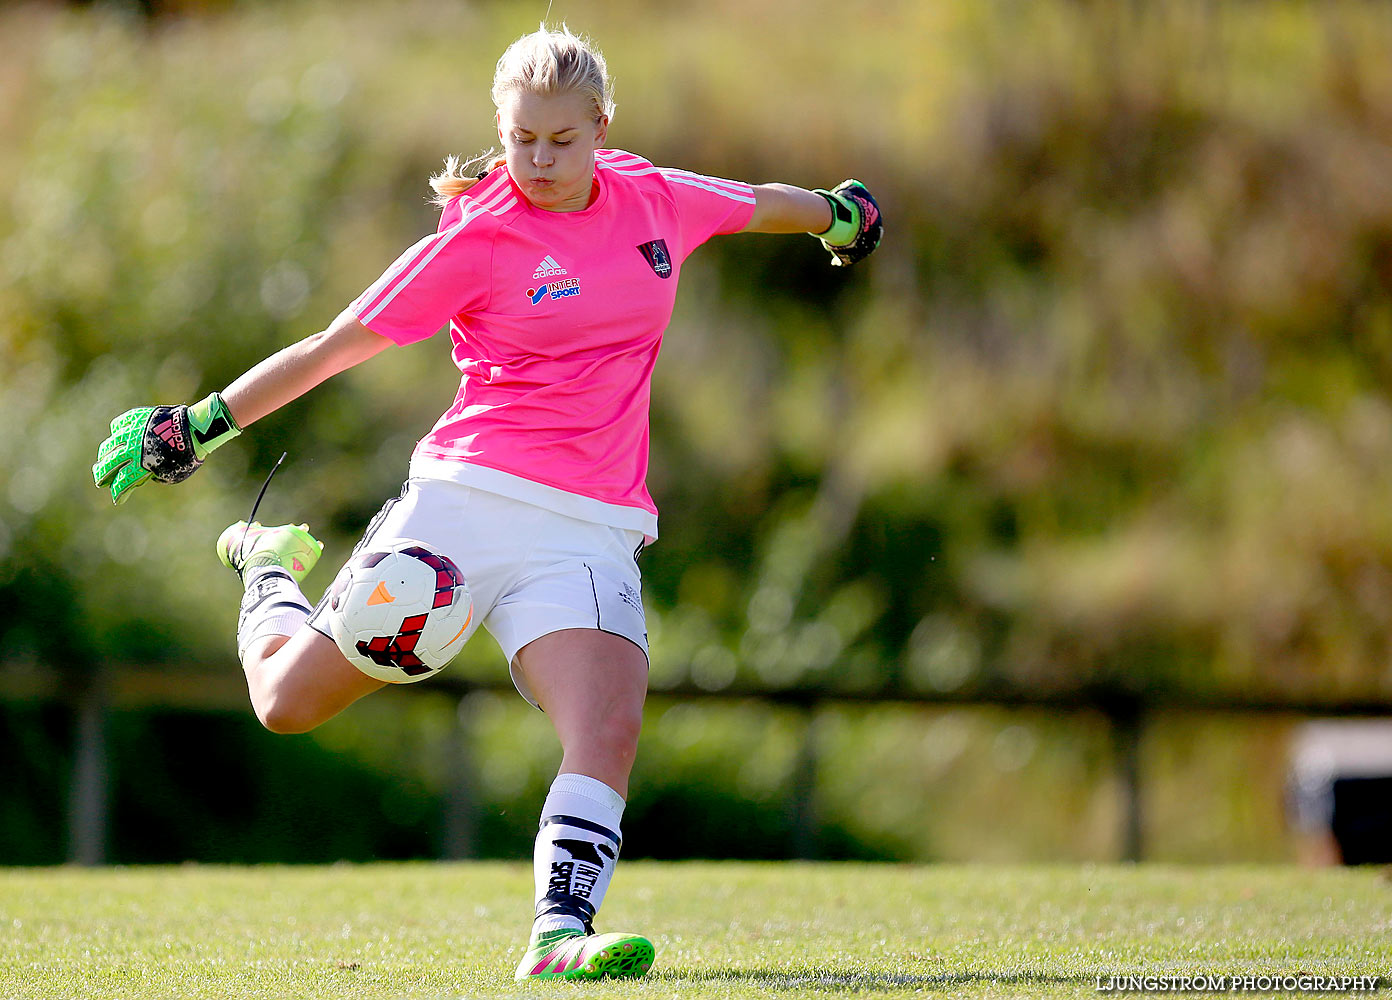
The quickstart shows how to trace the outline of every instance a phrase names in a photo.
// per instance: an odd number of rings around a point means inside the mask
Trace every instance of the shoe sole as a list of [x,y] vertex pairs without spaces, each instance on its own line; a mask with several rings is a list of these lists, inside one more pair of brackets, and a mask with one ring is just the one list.
[[585,975],[571,974],[571,978],[636,978],[644,975],[651,969],[655,955],[654,945],[642,938],[615,944],[602,949],[587,964],[576,971]]

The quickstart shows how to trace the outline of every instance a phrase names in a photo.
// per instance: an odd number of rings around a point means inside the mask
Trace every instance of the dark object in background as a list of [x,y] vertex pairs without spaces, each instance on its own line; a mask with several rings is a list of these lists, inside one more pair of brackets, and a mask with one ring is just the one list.
[[1331,828],[1345,864],[1392,863],[1392,776],[1384,777],[1346,778],[1336,779],[1333,784],[1334,807]]
[[1292,746],[1289,806],[1293,824],[1302,837],[1301,859],[1309,864],[1363,864],[1392,863],[1392,720],[1311,722],[1298,730]]

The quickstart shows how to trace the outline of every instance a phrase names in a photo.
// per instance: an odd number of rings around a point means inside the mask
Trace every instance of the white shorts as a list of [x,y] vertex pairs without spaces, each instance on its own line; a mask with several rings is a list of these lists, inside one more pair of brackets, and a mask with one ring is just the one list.
[[[516,688],[534,706],[537,702],[518,671],[516,653],[529,642],[554,631],[575,628],[593,628],[623,636],[648,654],[646,627],[641,598],[641,577],[635,560],[644,543],[644,532],[580,520],[502,496],[443,480],[410,478],[399,497],[388,501],[369,525],[353,554],[370,545],[388,544],[398,539],[415,539],[451,558],[464,575],[483,625],[502,647]],[[312,628],[329,637],[327,602],[322,599],[308,621]]]

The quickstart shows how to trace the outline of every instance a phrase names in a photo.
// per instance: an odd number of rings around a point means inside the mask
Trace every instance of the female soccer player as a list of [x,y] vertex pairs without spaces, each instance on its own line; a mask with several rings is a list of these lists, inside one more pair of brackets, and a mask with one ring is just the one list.
[[[358,544],[414,539],[451,558],[463,572],[485,626],[501,645],[519,692],[548,715],[563,747],[561,769],[546,798],[535,848],[536,915],[517,979],[641,976],[654,960],[652,943],[637,934],[595,934],[591,926],[613,873],[647,684],[647,646],[636,554],[657,535],[657,511],[646,488],[650,377],[686,256],[715,234],[812,232],[831,250],[836,264],[853,264],[873,251],[882,233],[878,207],[858,181],[815,192],[779,183],[756,186],[655,166],[635,154],[604,147],[614,105],[602,55],[568,31],[543,28],[512,43],[498,63],[492,90],[503,153],[476,177],[452,157],[432,183],[443,211],[437,232],[409,249],[326,329],[280,351],[194,406],[139,407],[115,419],[93,470],[118,504],[149,478],[176,483],[191,474],[213,449],[328,378],[394,345],[419,341],[448,323],[461,385],[454,403],[416,446],[401,496],[387,502]],[[218,555],[244,579],[237,644],[257,717],[274,733],[306,732],[384,684],[355,668],[332,640],[326,601],[313,610],[298,586],[323,549],[304,527],[237,523],[221,534]]]

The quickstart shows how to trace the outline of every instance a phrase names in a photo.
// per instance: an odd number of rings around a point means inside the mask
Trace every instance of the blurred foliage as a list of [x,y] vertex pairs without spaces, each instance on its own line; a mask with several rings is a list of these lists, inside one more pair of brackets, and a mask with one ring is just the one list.
[[[612,141],[660,162],[728,176],[823,186],[855,174],[880,196],[890,230],[869,263],[843,274],[810,239],[744,235],[715,241],[692,258],[654,386],[652,487],[663,513],[661,542],[643,559],[656,689],[813,686],[835,692],[957,692],[994,683],[1304,699],[1392,695],[1392,400],[1392,24],[1375,5],[1336,2],[1018,3],[774,3],[752,26],[746,5],[575,2],[551,12],[600,40],[618,81]],[[434,222],[424,180],[448,152],[472,154],[494,139],[487,89],[498,52],[542,13],[503,3],[175,4],[142,6],[191,14],[148,19],[118,7],[7,6],[0,14],[0,347],[0,640],[10,675],[40,664],[79,673],[103,662],[234,667],[235,580],[213,562],[212,539],[247,506],[276,455],[291,453],[262,516],[310,520],[330,546],[308,589],[324,586],[375,508],[398,489],[411,446],[450,400],[458,379],[441,339],[384,354],[258,424],[179,489],[147,487],[119,509],[91,486],[88,467],[109,419],[131,405],[197,399],[286,343],[320,328]],[[451,670],[497,679],[497,650],[480,638]]]
[[[840,704],[807,713],[753,702],[689,703],[658,696],[650,702],[623,827],[625,858],[814,858],[904,861],[1112,861],[1120,852],[1118,798],[1107,722],[1095,713],[1013,712],[992,708],[875,710]],[[407,699],[369,699],[308,735],[273,738],[248,713],[125,707],[112,713],[108,726],[112,760],[109,859],[118,862],[300,863],[452,856],[523,858],[531,851],[539,809],[561,758],[545,718],[518,698],[477,691],[460,702],[438,691]],[[1277,862],[1294,857],[1294,841],[1281,813],[1287,724],[1162,714],[1147,729],[1144,742],[1147,859],[1182,862]],[[73,720],[56,705],[0,704],[10,779],[0,784],[0,864],[59,864],[68,857],[63,807]]]

